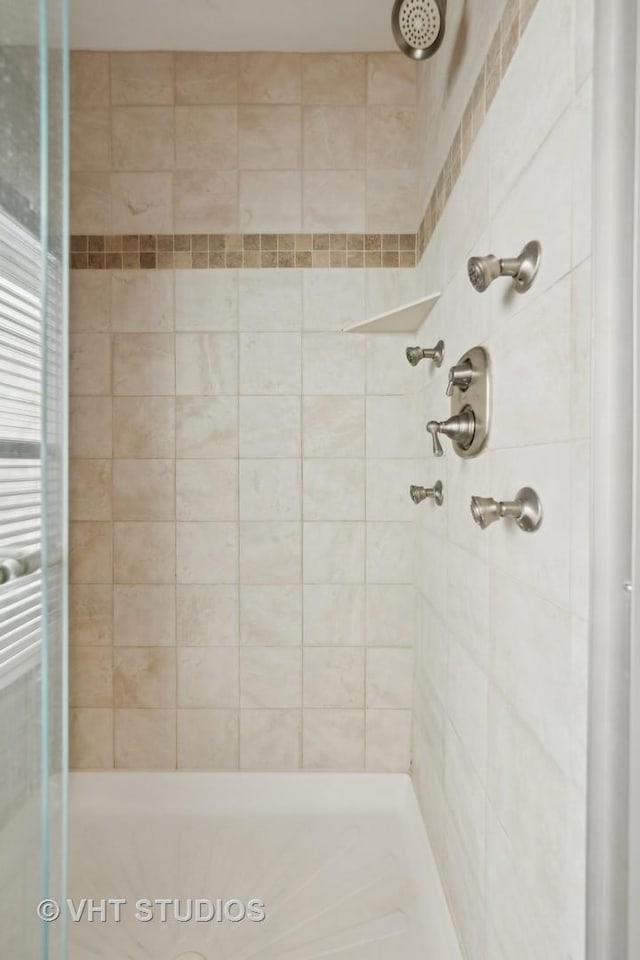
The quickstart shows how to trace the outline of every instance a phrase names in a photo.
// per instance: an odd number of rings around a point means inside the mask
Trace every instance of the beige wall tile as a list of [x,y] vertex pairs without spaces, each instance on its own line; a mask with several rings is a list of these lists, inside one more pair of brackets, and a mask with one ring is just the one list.
[[368,706],[372,708],[385,708],[410,709],[412,704],[413,666],[413,651],[409,649],[390,649],[376,648],[368,650],[366,667],[367,677],[366,695]]
[[112,648],[95,646],[83,647],[73,645],[70,652],[70,681],[69,702],[71,707],[112,707],[113,703],[112,668],[113,658]]
[[413,585],[385,585],[367,584],[367,643],[372,646],[392,647],[397,646],[410,646],[413,642],[414,632],[408,622],[417,604],[417,595]]
[[127,171],[150,171],[173,170],[175,163],[174,109],[170,107],[119,107],[111,110],[113,169]]
[[[306,171],[303,178],[303,229],[313,232],[362,232],[365,228],[366,213],[365,208],[365,171]],[[327,196],[332,198],[331,204],[327,204]]]
[[74,458],[110,458],[112,454],[112,401],[110,397],[71,397],[69,402],[70,414],[69,436],[70,444],[70,456]]
[[177,643],[184,646],[238,646],[238,588],[233,585],[177,585]]
[[197,648],[180,647],[178,651],[178,705],[184,707],[237,708],[239,703],[239,683],[238,650],[230,648]]
[[90,769],[103,770],[112,768],[114,763],[114,717],[113,710],[106,708],[71,708],[69,716],[70,763],[71,769]]
[[299,269],[244,269],[239,272],[239,329],[245,331],[265,332],[269,331],[278,332],[299,331],[302,326],[302,288],[304,271]]
[[379,233],[391,233],[395,232],[412,233],[416,231],[421,213],[418,203],[416,170],[410,169],[397,171],[389,170],[380,171],[370,170],[367,174],[367,189],[366,228],[368,232]]
[[301,650],[269,648],[242,648],[240,652],[240,707],[267,708],[291,708],[300,707],[302,696],[302,655]]
[[113,689],[115,708],[170,708],[176,705],[176,659],[175,650],[163,647],[153,648],[116,648],[113,653],[114,663]]
[[175,109],[176,137],[176,168],[180,170],[236,170],[238,162],[238,112],[236,106],[182,106]]
[[211,460],[176,460],[176,516],[179,521],[233,521],[238,519],[238,461],[221,459]]
[[175,519],[175,464],[173,460],[115,460],[113,471],[113,491],[114,519],[122,521],[138,521],[171,520]]
[[111,272],[111,301],[112,331],[117,332],[169,332],[173,330],[173,274],[169,271],[154,271],[124,270]]
[[75,584],[70,587],[70,639],[73,644],[88,646],[92,645],[103,646],[111,645],[113,641],[112,590],[111,584]]
[[101,107],[100,108],[74,109],[71,114],[71,170],[76,171],[89,171],[94,170],[105,171],[111,169],[110,111]]
[[304,108],[304,168],[310,170],[356,170],[365,168],[365,107],[335,106],[312,106]]
[[214,333],[181,333],[176,336],[176,393],[183,395],[236,395],[238,380],[237,339],[236,334]]
[[363,710],[303,710],[303,765],[304,769],[351,770],[361,770],[364,763],[364,749],[365,727]]
[[365,81],[365,68],[366,58],[364,54],[308,54],[302,56],[302,91],[303,103],[307,104],[364,105],[366,96]]
[[236,104],[238,95],[238,58],[236,54],[230,53],[190,52],[175,54],[176,104]]
[[301,339],[299,334],[290,333],[240,334],[239,341],[239,366],[240,394],[257,396],[276,395],[289,396],[299,394],[301,378],[300,363]]
[[244,53],[239,55],[239,103],[277,103],[292,104],[299,103],[301,98],[301,58],[299,54],[265,53]]
[[370,771],[393,772],[409,772],[411,758],[411,710],[366,710],[366,769]]
[[175,272],[175,330],[189,332],[204,331],[227,332],[238,330],[238,295],[239,271],[234,269],[206,270],[199,271],[179,270]]
[[301,764],[301,714],[299,710],[257,710],[245,709],[240,712],[240,767],[244,770],[266,770],[273,771],[298,769]]
[[110,331],[110,278],[108,272],[99,270],[89,270],[85,271],[70,271],[70,328],[73,333],[106,333]]
[[369,106],[367,116],[367,168],[371,170],[396,170],[413,168],[415,162],[415,134],[416,112],[414,108],[389,106]]
[[307,395],[348,395],[365,392],[365,344],[363,338],[353,337],[349,338],[339,334],[308,333],[303,335],[303,393]]
[[333,267],[329,269],[318,269],[303,271],[303,327],[305,331],[338,332],[365,319],[365,270],[343,269]]
[[176,768],[176,710],[120,709],[115,711],[115,767],[122,769],[145,770],[171,770]]
[[114,456],[121,458],[166,458],[175,456],[175,401],[173,397],[113,397],[113,442]]
[[191,709],[178,711],[178,768],[186,770],[234,770],[238,768],[238,710],[219,710]]
[[171,105],[174,101],[174,81],[173,54],[168,52],[119,52],[110,54],[111,86],[111,104],[116,105]]
[[339,520],[365,520],[365,459],[332,459],[312,460],[306,459],[304,463],[303,514],[304,521]]
[[299,232],[302,226],[301,205],[301,175],[297,172],[245,171],[240,174],[239,197],[239,228],[247,232],[279,232],[284,233]]
[[112,216],[112,228],[115,234],[138,234],[169,233],[173,232],[173,191],[171,174],[159,172],[145,173],[128,172],[111,174]]
[[174,337],[169,334],[119,334],[113,337],[114,365],[114,395],[134,396],[173,395],[175,389],[174,352]]
[[236,397],[176,397],[176,456],[186,458],[210,458],[219,457],[226,458],[238,456],[238,402]]
[[71,90],[71,99],[72,109],[87,107],[107,107],[110,101],[109,82],[109,56],[107,52],[87,51],[72,51],[70,55]]
[[306,647],[304,657],[304,707],[352,708],[365,706],[365,653],[363,648],[315,647]]
[[175,528],[173,523],[129,523],[119,522],[114,524],[114,566],[116,583],[132,584],[155,583],[173,583],[175,578]]
[[303,641],[306,646],[362,646],[365,641],[365,597],[367,589],[364,585],[304,585],[304,626]]
[[220,171],[216,172],[178,172],[174,174],[173,183],[174,211],[174,228],[177,233],[220,233],[233,232],[238,229],[238,176],[236,171]]
[[240,464],[239,505],[240,519],[244,521],[254,521],[275,520],[284,521],[301,519],[301,464],[299,460],[277,459],[263,460],[242,460]]
[[177,547],[177,583],[206,584],[232,584],[237,582],[238,574],[238,532],[237,523],[179,522],[176,529]]
[[70,334],[70,394],[78,396],[85,395],[109,395],[111,391],[111,340],[108,335],[100,334]]
[[71,583],[111,583],[113,578],[112,533],[111,523],[91,522],[70,523],[70,546],[69,575]]
[[287,170],[298,169],[301,164],[301,112],[298,106],[282,106],[252,105],[240,107],[238,116],[239,152],[239,168],[249,170]]
[[70,213],[70,227],[71,233],[82,234],[100,234],[109,233],[113,229],[117,229],[116,220],[112,220],[112,209],[111,182],[109,173],[97,172],[73,172],[70,177],[70,190],[71,194]]
[[299,397],[261,397],[239,397],[239,430],[240,456],[257,458],[278,457],[292,458],[301,456],[301,406]]
[[417,102],[418,80],[420,66],[400,53],[376,53],[367,55],[367,95],[369,104],[404,105],[414,106]]
[[357,457],[364,456],[365,444],[365,409],[363,397],[337,396],[315,396],[303,398],[302,404],[303,416],[303,456],[314,457]]
[[300,646],[302,638],[302,592],[300,586],[243,586],[240,595],[240,641],[243,646]]
[[75,521],[109,521],[112,516],[112,467],[111,460],[83,460],[75,459],[70,461],[69,482],[69,502],[70,520]]
[[304,545],[303,578],[305,583],[364,583],[365,551],[365,524],[354,522],[315,522],[304,524]]
[[114,641],[117,646],[134,647],[169,647],[175,645],[176,631],[176,613],[175,588],[171,585],[137,585],[135,586],[115,586],[113,594]]
[[301,582],[301,524],[292,522],[256,522],[240,524],[240,582],[244,584],[267,585],[276,585],[297,584]]

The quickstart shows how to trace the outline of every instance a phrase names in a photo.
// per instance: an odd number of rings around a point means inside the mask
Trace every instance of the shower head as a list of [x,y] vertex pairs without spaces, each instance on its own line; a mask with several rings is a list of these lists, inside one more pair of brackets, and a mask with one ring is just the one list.
[[535,240],[526,245],[517,258],[499,259],[492,255],[471,258],[468,262],[468,274],[471,283],[476,290],[481,293],[485,292],[496,278],[503,277],[512,278],[514,289],[519,293],[524,293],[528,291],[536,278],[540,265],[542,254],[541,244]]
[[395,0],[392,15],[392,27],[395,40],[401,51],[414,60],[426,60],[435,54],[442,44],[445,32],[446,0]]

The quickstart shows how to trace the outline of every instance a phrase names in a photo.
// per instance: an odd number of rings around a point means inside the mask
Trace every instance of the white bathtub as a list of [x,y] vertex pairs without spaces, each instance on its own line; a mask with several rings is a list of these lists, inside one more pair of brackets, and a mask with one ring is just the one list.
[[[87,898],[81,920],[69,922],[69,960],[175,960],[185,954],[211,960],[461,960],[460,949],[409,778],[401,775],[325,774],[81,773],[70,776],[70,908],[78,912]],[[265,902],[264,922],[216,920],[205,922],[212,909],[225,913],[221,901],[239,900],[243,905],[255,899]],[[241,914],[243,906],[228,906],[232,917]],[[95,906],[94,920],[88,921],[87,908]],[[100,901],[127,900],[121,906]],[[137,919],[152,912],[152,921]],[[165,907],[155,901],[171,900]]]

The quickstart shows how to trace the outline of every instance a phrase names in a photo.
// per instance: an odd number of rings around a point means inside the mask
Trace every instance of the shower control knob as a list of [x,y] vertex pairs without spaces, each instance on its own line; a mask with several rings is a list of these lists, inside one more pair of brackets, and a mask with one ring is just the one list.
[[468,449],[473,442],[476,430],[476,418],[470,407],[465,407],[461,413],[450,418],[446,421],[441,422],[435,421],[430,421],[426,428],[433,440],[433,452],[435,457],[441,457],[445,454],[439,438],[440,434],[448,437],[463,450]]
[[447,396],[452,396],[454,388],[458,388],[463,392],[467,390],[471,382],[473,372],[471,364],[468,360],[450,368],[448,385],[446,393]]
[[434,348],[410,347],[406,349],[406,356],[409,363],[415,367],[424,359],[428,359],[432,360],[435,366],[439,368],[442,364],[444,358],[445,344],[441,339]]
[[417,505],[428,499],[433,499],[437,506],[442,506],[444,501],[444,495],[442,481],[437,481],[432,489],[414,485],[410,487],[410,495],[413,503]]

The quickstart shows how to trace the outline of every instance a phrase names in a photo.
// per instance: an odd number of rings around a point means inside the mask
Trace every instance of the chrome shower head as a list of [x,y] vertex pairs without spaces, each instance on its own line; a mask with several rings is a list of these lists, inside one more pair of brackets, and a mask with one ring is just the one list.
[[392,15],[392,27],[395,40],[401,51],[414,60],[426,60],[435,54],[442,44],[445,32],[446,0],[395,0]]
[[499,260],[493,255],[488,255],[483,257],[473,257],[468,262],[468,270],[469,278],[476,291],[481,292],[485,292],[494,280],[501,276],[501,265]]
[[517,258],[499,259],[492,255],[480,257],[472,257],[468,262],[468,273],[471,283],[476,290],[481,293],[485,292],[496,278],[503,277],[513,278],[513,286],[518,293],[523,293],[529,290],[535,280],[540,266],[542,251],[541,244],[535,240],[526,245]]

